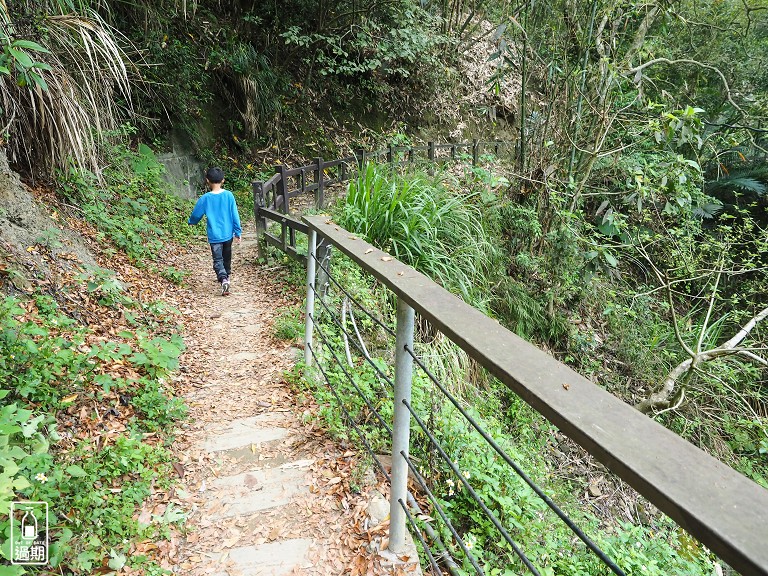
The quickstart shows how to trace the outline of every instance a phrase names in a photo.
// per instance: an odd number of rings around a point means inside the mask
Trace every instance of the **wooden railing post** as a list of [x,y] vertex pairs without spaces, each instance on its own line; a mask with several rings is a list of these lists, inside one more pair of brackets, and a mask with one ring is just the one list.
[[472,144],[472,165],[477,167],[479,159],[479,140],[475,137]]
[[253,189],[254,209],[254,215],[256,223],[257,246],[258,258],[260,260],[266,259],[266,245],[264,240],[264,236],[267,226],[267,220],[261,213],[261,208],[265,208],[265,202],[263,186],[263,182],[259,181],[255,181],[252,185]]
[[358,164],[359,172],[362,172],[364,168],[367,161],[367,155],[365,150],[361,148],[357,151],[356,156]]
[[289,202],[287,196],[286,178],[284,175],[285,169],[285,165],[277,165],[275,168],[275,172],[281,176],[277,183],[277,189],[275,193],[275,208],[285,214],[289,214]]
[[320,157],[316,157],[314,161],[317,167],[316,170],[316,179],[317,187],[315,190],[315,206],[318,210],[323,208],[324,204],[324,178],[323,159]]
[[433,141],[429,141],[428,144],[428,159],[430,162],[434,162],[435,158],[435,144]]

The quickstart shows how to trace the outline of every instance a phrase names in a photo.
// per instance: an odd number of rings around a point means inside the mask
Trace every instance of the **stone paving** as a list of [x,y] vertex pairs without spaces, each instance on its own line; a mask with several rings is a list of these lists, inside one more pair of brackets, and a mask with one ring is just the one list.
[[185,267],[195,272],[185,313],[185,337],[188,347],[181,360],[191,418],[175,446],[183,472],[180,500],[189,513],[186,537],[178,545],[176,572],[186,575],[251,576],[358,574],[420,574],[415,551],[403,562],[386,554],[387,506],[382,494],[387,490],[373,481],[353,491],[350,483],[360,467],[357,451],[331,441],[315,424],[312,415],[317,409],[309,398],[300,401],[283,377],[300,355],[297,343],[274,340],[272,323],[282,307],[298,304],[300,288],[290,295],[272,277],[275,269],[256,265],[255,242],[251,239],[234,248],[232,295],[221,297],[210,271],[210,254],[205,245],[189,255]]

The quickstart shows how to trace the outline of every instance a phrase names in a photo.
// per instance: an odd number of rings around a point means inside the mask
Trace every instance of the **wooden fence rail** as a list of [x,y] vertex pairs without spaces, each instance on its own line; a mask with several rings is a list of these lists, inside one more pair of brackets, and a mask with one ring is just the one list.
[[[264,256],[267,245],[277,247],[292,258],[303,262],[307,257],[296,250],[296,232],[307,234],[305,225],[291,215],[291,198],[307,198],[310,194],[314,196],[314,207],[318,209],[325,207],[325,192],[327,187],[343,183],[359,173],[359,168],[369,162],[386,162],[395,166],[414,164],[421,156],[424,161],[431,163],[458,159],[462,153],[474,165],[478,165],[482,154],[490,152],[498,156],[506,144],[500,141],[486,142],[475,139],[470,142],[458,143],[437,143],[432,141],[420,146],[391,146],[370,152],[358,150],[355,155],[327,161],[320,157],[315,158],[310,165],[293,168],[282,165],[275,166],[275,174],[267,180],[253,182],[254,214],[256,220],[260,257]],[[268,232],[268,222],[277,222],[281,227],[280,237]]]

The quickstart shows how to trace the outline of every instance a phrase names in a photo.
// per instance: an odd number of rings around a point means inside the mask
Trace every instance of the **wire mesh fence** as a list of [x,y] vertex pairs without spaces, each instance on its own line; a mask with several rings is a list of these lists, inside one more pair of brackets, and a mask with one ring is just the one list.
[[[352,440],[365,450],[391,489],[390,549],[397,551],[396,527],[409,525],[424,564],[435,574],[606,574],[732,574],[727,562],[746,574],[768,574],[765,546],[766,524],[759,510],[768,504],[766,491],[731,470],[513,335],[414,271],[322,217],[305,217],[309,231],[306,355],[328,392],[327,399],[341,415]],[[617,483],[631,492],[624,479],[648,499],[649,518],[597,506],[599,494],[578,496],[571,484],[552,481],[553,469],[548,459],[553,437],[572,438],[579,459],[597,459],[618,473]],[[334,275],[326,255],[319,257],[316,249],[319,231],[324,245],[334,245],[350,259],[334,257],[334,265],[344,270],[344,276]],[[350,276],[371,274],[368,281],[349,282]],[[316,274],[324,279],[322,289],[315,285]],[[712,549],[685,534],[681,526]],[[531,434],[538,429],[538,439],[531,443]]]
[[[474,441],[484,443],[495,453],[498,464],[508,466],[575,536],[605,567],[604,573],[625,574],[523,470],[449,389],[450,385],[438,378],[415,349],[423,344],[403,349],[420,371],[414,380],[419,385],[412,402],[403,401],[415,425],[411,452],[400,451],[407,465],[412,502],[417,504],[417,513],[403,500],[398,501],[433,573],[457,573],[488,574],[490,566],[503,566],[512,571],[524,570],[534,575],[545,574],[525,552],[519,521],[510,521],[504,503],[515,498],[499,494],[489,500],[486,490],[475,489],[478,482],[487,488],[490,479],[476,477],[464,467],[448,432],[443,427],[445,422],[474,431]],[[395,334],[390,321],[369,310],[334,277],[327,263],[312,255],[317,271],[326,274],[337,298],[323,298],[315,291],[317,313],[309,315],[318,343],[308,345],[313,361],[349,427],[388,483],[390,476],[378,455],[391,452],[393,376],[391,366],[371,356],[356,317],[360,316],[367,326],[378,328],[387,341],[377,343],[379,354],[392,358]],[[461,506],[472,512],[466,517],[456,517],[456,509]],[[522,515],[540,513],[538,505],[535,511],[519,509]],[[498,485],[500,493],[509,487]],[[331,303],[341,304],[337,311]],[[432,536],[426,536],[427,525]]]

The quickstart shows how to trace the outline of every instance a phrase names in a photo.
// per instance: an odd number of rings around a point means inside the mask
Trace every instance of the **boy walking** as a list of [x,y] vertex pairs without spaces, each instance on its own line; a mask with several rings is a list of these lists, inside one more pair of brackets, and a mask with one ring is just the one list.
[[211,190],[199,198],[188,221],[189,225],[196,225],[205,214],[207,221],[207,236],[211,249],[213,261],[213,269],[221,286],[223,296],[228,296],[230,289],[231,260],[233,237],[240,242],[242,233],[241,224],[235,199],[231,192],[223,188],[224,174],[220,168],[210,168],[206,174],[206,183]]

